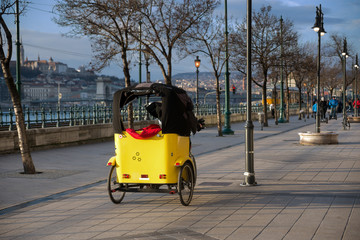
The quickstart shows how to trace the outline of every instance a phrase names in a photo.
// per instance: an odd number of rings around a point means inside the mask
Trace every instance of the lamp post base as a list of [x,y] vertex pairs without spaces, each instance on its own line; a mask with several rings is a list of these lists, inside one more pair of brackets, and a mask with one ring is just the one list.
[[259,185],[256,183],[256,182],[252,184],[246,183],[248,182],[244,182],[239,185],[243,187],[257,186]]
[[228,128],[224,128],[222,132],[224,135],[234,135],[234,131],[232,129]]
[[225,116],[225,123],[224,128],[222,132],[225,135],[234,135],[234,131],[231,129],[230,124],[230,117],[231,113],[228,111],[226,111]]
[[245,176],[245,178],[244,182],[239,185],[241,186],[257,186],[257,182],[255,180],[255,176],[253,175],[247,175],[249,176]]
[[287,120],[283,118],[279,118],[278,121],[278,123],[287,123],[288,121]]

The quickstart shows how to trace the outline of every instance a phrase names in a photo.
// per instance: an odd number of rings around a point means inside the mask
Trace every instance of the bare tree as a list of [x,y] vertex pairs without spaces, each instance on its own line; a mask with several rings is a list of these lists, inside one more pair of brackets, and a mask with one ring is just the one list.
[[314,71],[304,82],[304,88],[306,91],[306,97],[307,95],[306,102],[306,111],[307,117],[308,119],[310,114],[309,109],[312,105],[313,98],[313,94],[312,94],[315,88],[316,73]]
[[216,100],[217,118],[217,122],[218,136],[223,136],[222,129],[221,114],[220,91],[220,85],[219,83],[223,68],[224,67],[226,58],[224,50],[225,49],[224,28],[223,20],[219,17],[215,17],[214,19],[210,16],[209,18],[197,27],[197,34],[186,34],[186,37],[193,40],[192,44],[184,44],[183,48],[192,55],[199,52],[203,54],[208,57],[211,63],[213,70],[214,76],[216,80]]
[[133,30],[130,32],[134,38],[142,43],[148,54],[150,54],[161,70],[166,84],[171,85],[172,67],[172,62],[174,51],[175,49],[186,42],[188,38],[184,38],[184,34],[188,35],[197,35],[196,26],[203,23],[203,19],[212,14],[213,10],[218,6],[219,2],[218,0],[195,0],[191,1],[161,0],[145,0],[146,4],[142,5],[140,12],[144,31],[142,33],[142,38]]
[[313,67],[317,65],[316,64],[315,59],[311,53],[307,47],[306,49],[306,45],[300,45],[297,49],[296,55],[294,55],[292,62],[293,67],[292,76],[294,78],[297,89],[298,87],[299,116],[299,120],[301,120],[301,115],[300,111],[302,107],[302,89],[307,85],[303,85],[305,84],[307,79],[311,78],[313,74],[314,74],[316,69]]
[[[293,25],[291,21],[285,20],[283,24],[283,34],[280,36],[281,27],[279,19],[275,16],[271,14],[271,6],[261,7],[259,12],[253,13],[252,50],[253,62],[256,67],[257,65],[257,74],[263,78],[260,80],[253,80],[255,84],[262,88],[263,111],[265,112],[264,126],[268,126],[267,113],[267,101],[266,103],[267,92],[268,76],[272,68],[278,65],[278,59],[280,55],[280,46],[282,42],[284,48],[290,45],[297,40],[297,33],[293,31]],[[237,61],[244,59],[244,49],[246,49],[246,22],[245,19],[242,23],[237,25],[237,32],[233,35],[232,39],[239,39],[235,42],[241,50],[242,55]]]
[[330,96],[333,96],[333,91],[342,84],[342,71],[341,67],[338,63],[334,58],[326,58],[328,59],[324,62],[324,66],[322,69],[322,75],[323,73],[322,79],[325,81],[322,81],[322,85],[330,91]]
[[[110,63],[118,60],[118,56],[120,55],[125,81],[125,87],[130,86],[130,61],[129,52],[135,49],[135,41],[131,36],[130,31],[134,31],[139,32],[139,30],[134,28],[140,20],[139,14],[139,10],[142,5],[140,1],[130,0],[126,0],[122,1],[114,0],[101,1],[97,0],[59,0],[55,6],[55,10],[59,17],[55,19],[55,22],[64,27],[71,27],[71,31],[66,34],[68,36],[86,36],[90,38],[92,45],[92,49],[95,54],[92,61],[92,65],[96,70],[100,70],[109,65]],[[133,126],[133,109],[132,104],[128,104],[128,124],[131,129]]]
[[[337,33],[334,33],[330,34],[330,39],[325,45],[325,53],[327,57],[337,57],[337,59],[339,60],[340,66],[342,62],[343,42],[343,41],[345,37],[344,35],[340,35]],[[347,48],[349,53],[353,52],[353,49],[351,44],[348,44]]]
[[[343,60],[344,56],[342,54],[343,50],[344,42],[346,38],[344,35],[340,35],[337,33],[335,33],[330,35],[330,40],[326,43],[327,49],[326,47],[326,52],[327,56],[331,59],[328,61],[332,61],[331,58],[336,59],[338,60],[339,68],[340,70],[342,68]],[[347,74],[345,86],[347,87],[353,83],[355,79],[354,76],[351,71],[352,67],[347,66],[346,69],[348,69]],[[350,56],[353,51],[353,48],[351,43],[350,42],[347,46],[347,51]],[[333,80],[332,85],[340,86],[341,85],[342,87],[342,83],[340,84],[336,84],[339,75],[335,78],[337,79],[331,78],[328,79]],[[347,61],[347,65],[351,65],[351,61]]]
[[[338,33],[334,33],[330,35],[330,39],[326,44],[326,55],[330,58],[334,58],[338,59],[339,66],[342,66],[343,58],[342,54],[343,50],[344,39],[347,38],[343,35],[339,35]],[[353,47],[351,43],[349,42],[348,41],[347,49],[350,56],[353,51]],[[353,77],[348,77],[346,82],[346,86],[350,85],[354,79]],[[346,63],[350,65],[350,60]],[[350,69],[352,68],[348,68],[346,69]]]
[[26,131],[24,115],[22,110],[20,94],[16,88],[13,77],[10,71],[10,63],[12,55],[12,35],[6,23],[3,18],[4,15],[11,14],[20,14],[20,12],[15,13],[14,9],[15,5],[15,1],[5,0],[1,2],[0,19],[0,23],[1,27],[0,32],[0,57],[1,65],[5,81],[7,85],[11,98],[13,105],[16,118],[16,124],[19,142],[19,146],[21,154],[24,171],[25,174],[35,174],[36,172],[35,167],[33,163],[28,142]]

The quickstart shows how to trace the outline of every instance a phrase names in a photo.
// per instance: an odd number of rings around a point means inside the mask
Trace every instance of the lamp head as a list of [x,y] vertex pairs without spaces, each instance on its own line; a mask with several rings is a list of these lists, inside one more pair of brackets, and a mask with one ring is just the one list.
[[316,32],[318,32],[320,29],[320,27],[315,25],[311,28]]
[[343,50],[342,55],[348,57],[347,46],[347,42],[346,38],[344,38],[343,43]]
[[324,28],[323,19],[324,14],[322,13],[321,8],[321,4],[320,6],[320,23],[321,27],[320,28],[320,32],[321,36],[324,36],[326,32]]
[[314,26],[311,28],[316,32],[318,32],[320,30],[321,24],[320,10],[317,6],[316,8],[316,14]]
[[200,67],[201,59],[200,61],[199,56],[197,56],[194,62],[195,62],[195,67],[198,68]]

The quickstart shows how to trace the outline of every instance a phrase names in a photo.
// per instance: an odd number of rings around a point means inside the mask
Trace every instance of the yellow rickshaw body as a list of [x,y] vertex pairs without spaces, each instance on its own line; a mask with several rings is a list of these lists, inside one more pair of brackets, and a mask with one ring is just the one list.
[[189,155],[190,140],[188,136],[181,136],[177,134],[164,134],[160,131],[157,135],[146,139],[135,139],[130,134],[123,130],[122,134],[114,134],[116,158],[116,168],[118,180],[119,183],[157,184],[176,184],[178,180],[179,167],[187,160],[192,161]]

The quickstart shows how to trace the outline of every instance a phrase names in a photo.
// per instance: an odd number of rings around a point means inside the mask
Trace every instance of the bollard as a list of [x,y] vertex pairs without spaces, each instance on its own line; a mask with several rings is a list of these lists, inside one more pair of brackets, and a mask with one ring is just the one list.
[[258,115],[258,119],[261,126],[261,132],[263,130],[264,124],[264,120],[265,116],[263,112],[259,112]]

